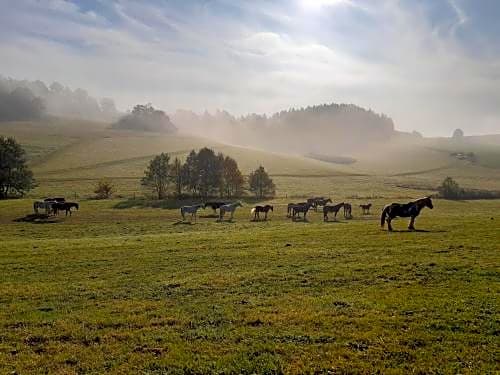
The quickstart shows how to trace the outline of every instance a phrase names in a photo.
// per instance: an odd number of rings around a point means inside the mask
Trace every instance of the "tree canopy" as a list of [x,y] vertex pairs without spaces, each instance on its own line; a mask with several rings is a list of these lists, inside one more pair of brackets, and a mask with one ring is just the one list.
[[171,121],[164,111],[155,109],[150,103],[143,105],[139,104],[135,106],[130,113],[124,116],[111,126],[112,128],[119,129],[137,130],[157,132],[173,133],[177,131],[176,126]]
[[260,199],[267,197],[271,197],[275,195],[275,185],[273,181],[265,170],[263,166],[261,166],[249,175],[249,187],[252,192]]
[[25,152],[14,138],[7,138],[0,136],[0,199],[4,199],[12,195],[23,195],[28,191],[35,187],[35,181],[32,173],[26,165]]

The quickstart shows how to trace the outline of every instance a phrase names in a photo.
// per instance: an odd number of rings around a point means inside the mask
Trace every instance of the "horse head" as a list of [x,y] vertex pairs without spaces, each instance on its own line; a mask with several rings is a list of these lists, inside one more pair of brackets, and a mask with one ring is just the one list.
[[431,197],[426,197],[425,200],[425,204],[428,208],[433,209],[433,205]]
[[271,211],[273,212],[273,207],[274,206],[270,205],[268,206]]
[[73,203],[73,205],[78,211],[79,209],[79,204],[77,203]]

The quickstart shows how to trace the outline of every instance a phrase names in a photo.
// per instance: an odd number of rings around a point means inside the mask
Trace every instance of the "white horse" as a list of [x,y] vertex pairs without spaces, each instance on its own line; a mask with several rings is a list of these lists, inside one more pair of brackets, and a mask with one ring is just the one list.
[[182,206],[180,210],[182,217],[183,222],[185,219],[185,215],[186,213],[191,214],[191,220],[194,218],[196,222],[196,216],[197,212],[200,208],[204,208],[204,205],[202,204],[196,204],[198,205],[188,206]]
[[232,220],[234,215],[234,213],[237,207],[241,207],[243,206],[240,202],[236,202],[236,203],[227,204],[220,207],[219,212],[220,212],[219,217],[219,221],[222,221],[225,213],[228,212],[232,213],[231,214],[230,220]]
[[56,202],[50,201],[35,201],[33,205],[34,211],[37,214],[39,214],[39,210],[45,210],[45,214],[50,215],[52,212],[53,214],[53,204]]

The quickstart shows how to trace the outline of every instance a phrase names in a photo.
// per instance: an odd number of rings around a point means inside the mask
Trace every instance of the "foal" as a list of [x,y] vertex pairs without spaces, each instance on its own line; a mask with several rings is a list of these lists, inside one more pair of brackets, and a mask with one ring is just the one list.
[[372,204],[370,203],[366,204],[362,204],[359,206],[362,210],[363,215],[369,215],[370,213],[370,209],[372,206]]

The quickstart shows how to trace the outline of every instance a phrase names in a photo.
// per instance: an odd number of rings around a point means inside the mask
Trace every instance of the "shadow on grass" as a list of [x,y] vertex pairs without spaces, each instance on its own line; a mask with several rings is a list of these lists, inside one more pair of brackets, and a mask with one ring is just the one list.
[[[407,229],[405,230],[395,230],[389,231],[387,230],[388,233],[445,233],[448,231],[444,230],[429,230],[419,229],[411,230]],[[384,230],[383,228],[382,230]]]
[[17,222],[25,222],[37,224],[48,224],[57,223],[61,222],[61,219],[51,216],[44,214],[30,214],[20,218],[15,219],[12,221]]
[[194,225],[197,223],[193,221],[194,222],[188,221],[184,221],[180,220],[182,221],[178,221],[172,224],[173,225],[175,226],[180,225]]

